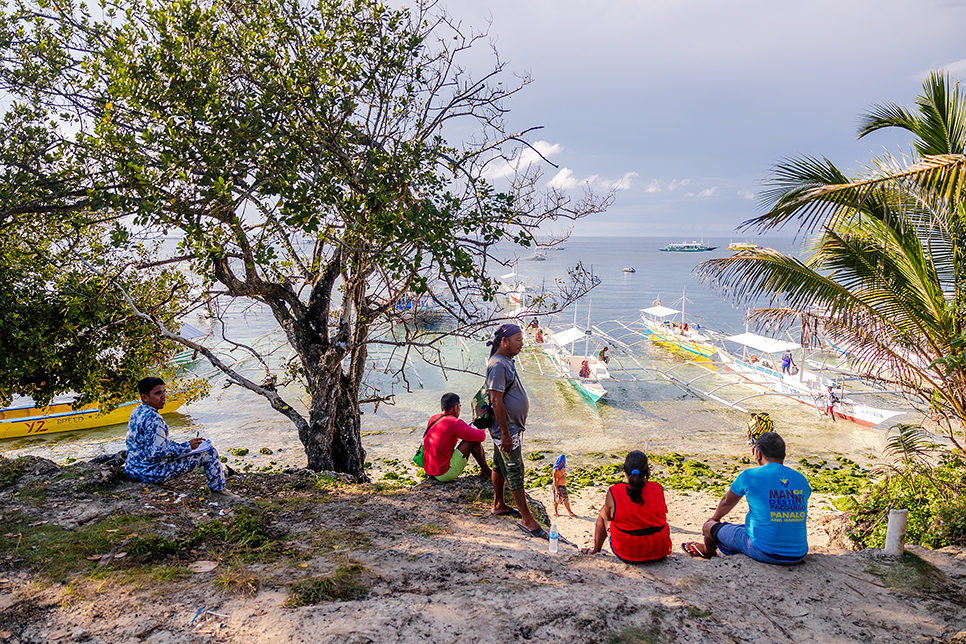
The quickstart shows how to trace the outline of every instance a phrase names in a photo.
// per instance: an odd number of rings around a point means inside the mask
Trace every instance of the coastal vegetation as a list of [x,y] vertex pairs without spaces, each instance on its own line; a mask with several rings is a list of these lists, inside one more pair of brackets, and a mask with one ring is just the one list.
[[751,312],[758,326],[774,331],[801,324],[804,345],[820,334],[850,352],[854,371],[863,378],[899,388],[926,413],[930,427],[942,434],[955,451],[929,446],[930,458],[909,458],[910,453],[925,453],[923,438],[902,427],[890,448],[893,465],[853,510],[858,539],[865,545],[880,545],[889,508],[908,507],[911,538],[931,546],[966,542],[966,481],[963,477],[962,451],[966,434],[966,265],[966,91],[939,71],[926,78],[914,110],[888,103],[875,107],[861,118],[859,138],[885,128],[901,128],[913,134],[913,152],[901,159],[887,153],[871,160],[862,176],[849,177],[826,158],[798,157],[778,162],[762,196],[766,212],[742,226],[763,231],[796,224],[811,237],[811,254],[804,261],[766,249],[745,250],[728,258],[706,261],[698,268],[702,278],[742,304],[763,296],[771,299],[771,306]]
[[[430,3],[394,10],[371,0],[231,2],[227,0],[103,3],[94,8],[67,0],[14,0],[0,12],[0,86],[11,98],[0,129],[0,154],[5,171],[0,192],[0,245],[9,256],[23,246],[22,259],[6,262],[0,282],[7,319],[23,320],[4,355],[0,399],[15,393],[45,397],[70,389],[109,404],[121,400],[141,374],[180,344],[207,358],[229,381],[259,395],[296,426],[311,469],[344,472],[366,479],[360,405],[391,402],[395,387],[408,387],[411,364],[418,358],[447,369],[440,347],[447,336],[474,338],[493,323],[500,262],[491,251],[501,241],[530,247],[541,224],[566,223],[602,210],[613,196],[539,189],[539,167],[521,160],[529,130],[509,129],[506,102],[529,83],[529,77],[512,76],[494,51],[490,67],[474,72],[489,35],[468,29]],[[288,347],[264,349],[233,333],[225,318],[251,309],[273,316]],[[261,371],[255,376],[226,363],[204,340],[179,334],[180,319],[204,310],[217,340],[250,357]],[[550,311],[566,305],[597,284],[592,274],[577,268],[543,304]],[[416,316],[423,303],[438,308],[450,322],[447,330],[427,329]],[[389,354],[375,381],[372,347]],[[461,133],[466,143],[448,141]]]

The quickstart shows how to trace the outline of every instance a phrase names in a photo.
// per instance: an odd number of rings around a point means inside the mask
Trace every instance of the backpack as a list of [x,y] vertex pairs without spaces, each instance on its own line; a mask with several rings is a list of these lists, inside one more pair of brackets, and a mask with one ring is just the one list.
[[[490,392],[485,381],[483,385],[473,397],[471,405],[473,418],[471,424],[480,429],[489,429],[495,422],[495,417],[490,399]],[[509,392],[516,380],[515,368],[513,374],[513,379],[508,385],[504,392],[504,395]]]

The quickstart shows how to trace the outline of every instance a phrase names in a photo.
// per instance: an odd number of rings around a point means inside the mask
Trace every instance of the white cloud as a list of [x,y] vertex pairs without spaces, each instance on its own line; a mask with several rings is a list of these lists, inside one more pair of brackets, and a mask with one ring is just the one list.
[[650,193],[661,192],[660,181],[654,178],[648,185],[643,192]]
[[563,151],[563,146],[543,141],[536,141],[529,147],[521,148],[512,159],[494,158],[487,166],[484,176],[488,181],[512,176],[518,171],[524,170],[533,165],[538,165],[544,160],[540,157],[549,158]]
[[966,80],[966,59],[965,59],[945,64],[941,66],[941,69],[949,73],[953,79],[962,80]]
[[602,190],[608,191],[611,190],[626,190],[631,187],[633,178],[639,176],[637,172],[630,171],[624,174],[622,178],[616,181],[612,181],[604,179],[600,180],[598,184]]
[[696,197],[700,198],[705,197],[709,197],[715,195],[718,191],[718,187],[714,187],[706,189],[696,193],[694,192],[689,192],[684,195],[686,197]]
[[561,168],[559,172],[545,185],[548,187],[564,190],[572,189],[578,185],[577,179],[573,177],[573,171],[568,168]]
[[597,174],[581,179],[576,178],[572,170],[566,167],[561,169],[551,180],[546,183],[546,187],[564,190],[569,190],[581,186],[589,186],[599,191],[626,190],[631,186],[632,179],[639,175],[635,172],[627,172],[619,180],[613,180],[602,178]]
[[690,179],[680,180],[682,181],[672,180],[668,187],[668,191],[674,191],[676,188],[688,185],[690,183]]
[[754,193],[748,190],[743,189],[738,191],[738,195],[742,198],[748,200],[753,200],[755,197]]

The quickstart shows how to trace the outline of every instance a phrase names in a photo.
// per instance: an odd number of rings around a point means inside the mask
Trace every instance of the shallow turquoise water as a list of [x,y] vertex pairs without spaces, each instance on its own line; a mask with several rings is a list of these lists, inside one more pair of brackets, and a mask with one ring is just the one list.
[[[531,411],[524,443],[525,450],[565,453],[575,465],[594,460],[588,453],[622,454],[633,448],[727,459],[747,455],[746,414],[703,400],[639,371],[615,372],[619,382],[608,383],[608,398],[594,406],[565,382],[541,376],[532,358],[525,354],[519,359],[522,379],[531,399]],[[601,277],[601,285],[576,307],[579,326],[586,323],[588,305],[595,324],[614,319],[631,321],[658,296],[670,307],[686,288],[690,321],[730,333],[743,330],[744,309],[738,309],[693,279],[692,270],[702,260],[727,254],[728,240],[714,239],[721,249],[708,253],[666,253],[656,249],[679,238],[586,238],[568,240],[563,251],[548,251],[546,261],[519,261],[516,271],[537,285],[564,274],[579,260]],[[293,426],[255,395],[235,385],[226,389],[217,381],[210,397],[166,416],[174,440],[185,440],[199,432],[211,438],[222,455],[233,446],[251,450],[245,461],[257,467],[270,464],[301,466],[306,461]],[[418,365],[409,393],[396,386],[396,404],[364,408],[363,431],[369,459],[410,457],[418,444],[426,419],[438,409],[441,394],[453,390],[467,401],[483,382],[478,375],[451,372],[447,377],[428,365]],[[863,463],[883,449],[888,423],[872,430],[845,421],[829,422],[813,408],[772,396],[747,403],[748,409],[769,411],[789,446],[789,459],[845,454]],[[86,458],[123,449],[124,425],[44,437],[3,441],[0,450],[7,456],[34,454],[62,462],[66,457]],[[659,347],[643,343],[635,352],[641,364],[695,377],[703,372],[679,366],[684,359]],[[273,320],[257,310],[238,311],[231,316],[230,326],[246,339],[257,338],[273,329]],[[481,342],[467,344],[468,352],[455,343],[446,351],[448,359],[482,372],[487,351]],[[793,249],[791,239],[773,239],[766,244],[788,253]],[[562,329],[574,320],[569,310],[554,325]],[[289,401],[298,400],[299,394],[294,389],[285,393]],[[257,453],[262,446],[274,450],[270,456]],[[633,266],[637,273],[622,273],[623,266]],[[911,415],[896,420],[910,421]]]

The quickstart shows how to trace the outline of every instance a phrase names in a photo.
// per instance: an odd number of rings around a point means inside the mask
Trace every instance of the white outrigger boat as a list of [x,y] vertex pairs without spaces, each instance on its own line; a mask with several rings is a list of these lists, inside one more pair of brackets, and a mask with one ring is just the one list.
[[[542,375],[548,375],[569,381],[578,391],[592,402],[596,403],[607,395],[607,391],[600,381],[613,379],[605,362],[589,352],[589,341],[594,335],[593,331],[580,329],[575,324],[571,328],[555,333],[546,327],[527,327],[527,335],[539,351],[549,359],[555,373],[549,374],[544,371],[537,359],[537,365]],[[575,342],[584,339],[584,355],[574,355]],[[588,308],[588,327],[590,323],[590,312]]]
[[593,355],[574,355],[573,351],[574,343],[581,339],[588,340],[588,332],[572,326],[570,329],[549,335],[548,341],[539,346],[545,355],[546,354],[557,371],[557,376],[567,380],[582,394],[595,403],[602,399],[608,393],[600,381],[612,379],[605,363],[599,360]]
[[[831,396],[837,388],[842,393],[836,394],[839,399],[832,406],[834,416],[868,427],[872,427],[906,412],[874,408],[845,397],[841,383],[816,373],[806,371],[801,364],[794,375],[783,373],[780,368],[780,355],[787,351],[796,351],[802,348],[800,344],[745,332],[724,339],[742,346],[741,357],[722,349],[718,351],[718,357],[724,367],[736,374],[746,381],[825,412]],[[749,349],[758,352],[762,357],[753,354],[749,357]]]
[[[697,329],[692,329],[685,318],[684,307],[686,300],[683,295],[681,301],[682,310],[678,310],[662,305],[660,299],[655,300],[650,308],[641,309],[641,320],[644,326],[644,333],[652,341],[681,351],[687,354],[693,359],[711,360],[719,350],[712,344],[715,339]],[[673,318],[680,314],[680,322],[675,322]]]

